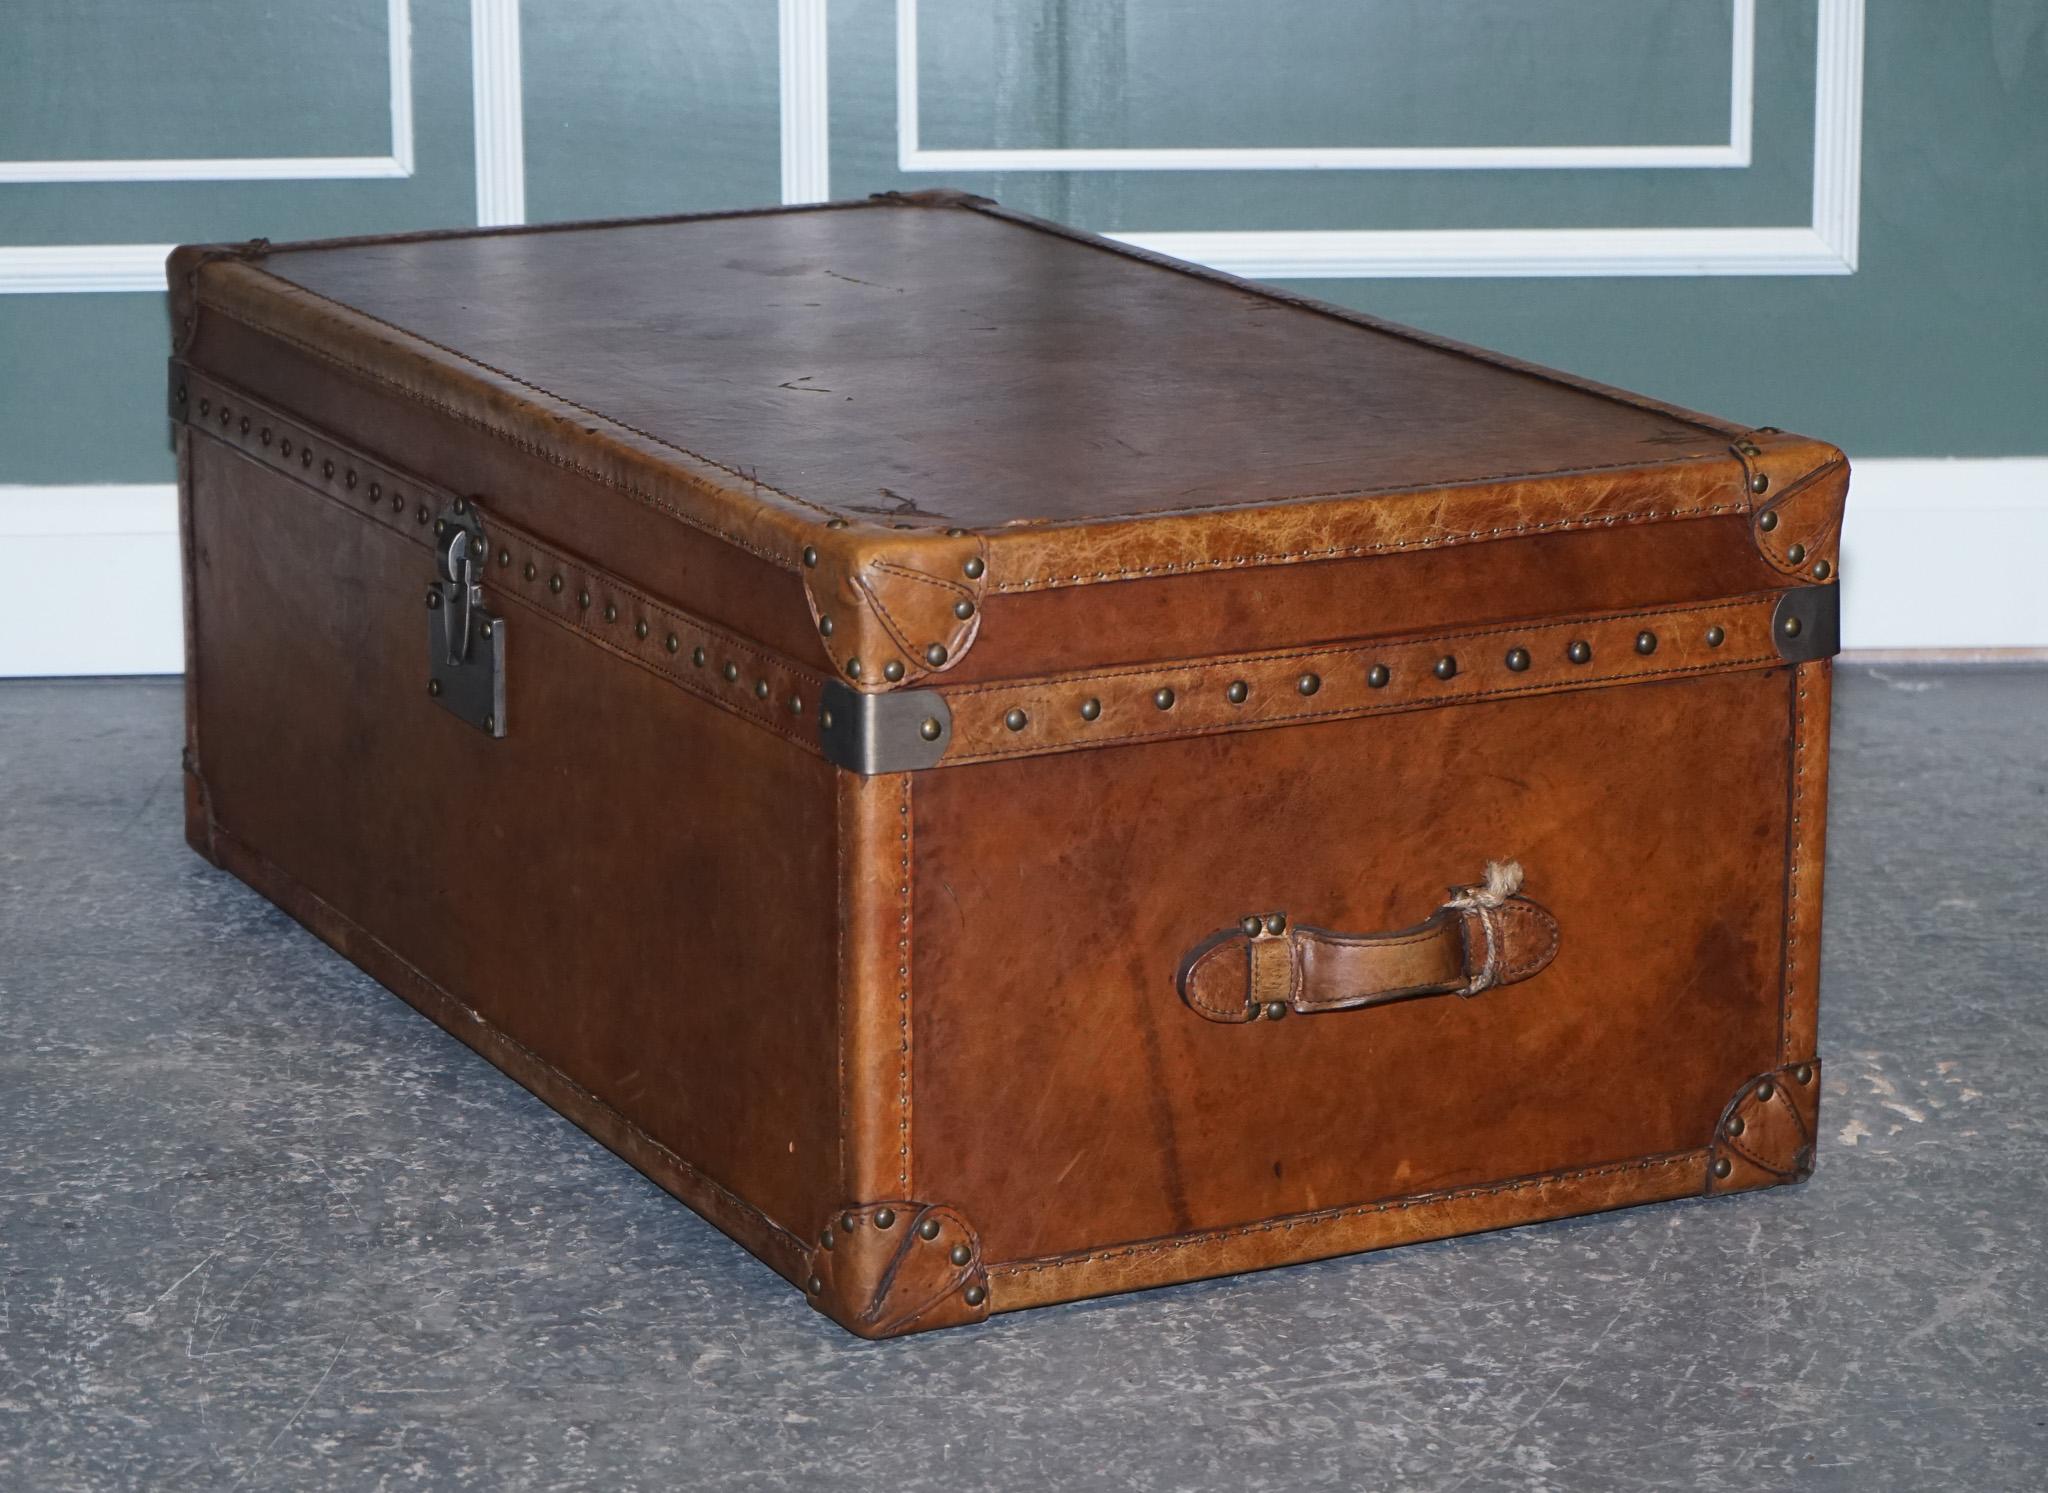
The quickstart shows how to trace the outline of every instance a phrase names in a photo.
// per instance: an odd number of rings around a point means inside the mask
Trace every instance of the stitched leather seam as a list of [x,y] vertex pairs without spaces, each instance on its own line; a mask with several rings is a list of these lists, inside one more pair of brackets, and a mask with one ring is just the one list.
[[[1121,678],[1220,670],[1234,667],[1305,660],[1343,659],[1375,654],[1394,648],[1454,643],[1474,639],[1535,634],[1574,627],[1638,621],[1673,615],[1693,615],[1709,611],[1732,613],[1775,606],[1783,591],[1772,591],[1761,594],[1562,619],[1540,619],[1457,632],[1384,638],[1368,642],[1331,647],[1303,648],[1160,663],[1026,681],[1004,680],[947,689],[947,699],[1012,692],[1021,687],[1056,685],[1080,687]],[[1593,679],[1638,678],[1634,673],[1617,676],[1595,673]]]
[[912,889],[914,870],[912,795],[913,774],[903,773],[899,813],[902,823],[899,842],[900,896],[898,951],[899,955],[899,1187],[907,1198],[910,1185],[910,1153],[912,1126],[910,972],[912,961]]
[[972,588],[963,584],[948,581],[885,559],[876,559],[870,562],[871,568],[903,578],[938,588],[951,594],[972,599],[974,594]]
[[758,544],[689,513],[669,501],[630,482],[610,475],[425,392],[414,389],[390,376],[340,357],[322,346],[278,328],[259,327],[217,306],[208,308],[216,315],[244,326],[256,334],[275,338],[316,359],[381,386],[414,403],[430,408],[454,421],[494,437],[524,453],[623,494],[682,523],[788,570],[799,568],[794,557]]
[[1788,858],[1784,973],[1781,985],[1779,1008],[1780,1062],[1789,1060],[1790,1034],[1790,1010],[1798,977],[1799,890],[1803,872],[1803,808],[1807,734],[1805,715],[1806,697],[1805,670],[1794,668],[1792,681],[1794,730],[1790,807],[1790,841]]
[[[1748,503],[1736,501],[1524,523],[1416,539],[1404,539],[1179,561],[1170,561],[1019,579],[999,579],[992,584],[997,593],[1057,588],[1137,577],[1175,574],[1442,548],[1520,535],[1628,525],[1669,519],[1749,513]],[[1367,497],[1414,489],[1383,489],[1344,495]],[[1248,510],[1221,508],[1210,511],[1219,516],[1241,515]]]
[[907,656],[906,666],[921,677],[925,670],[922,664],[922,654],[910,637],[908,632],[889,609],[880,594],[864,575],[855,572],[851,578],[889,636]]
[[1545,910],[1534,906],[1524,909],[1515,908],[1511,902],[1502,911],[1513,909],[1524,921],[1534,922],[1547,930],[1547,942],[1542,952],[1522,963],[1506,967],[1501,975],[1501,984],[1518,981],[1545,967],[1555,955],[1560,943],[1560,929],[1556,919]]
[[1228,1229],[1181,1235],[1165,1239],[1075,1255],[992,1265],[987,1268],[991,1277],[1035,1274],[1158,1255],[1272,1232],[1285,1232],[1362,1217],[1454,1203],[1477,1198],[1507,1195],[1580,1181],[1635,1172],[1689,1170],[1700,1165],[1709,1154],[1703,1149],[1446,1191],[1421,1194],[1381,1202],[1282,1217]]
[[1086,740],[946,755],[940,766],[1040,755],[1098,745],[1113,745],[1220,734],[1282,725],[1400,713],[1420,709],[1443,708],[1487,700],[1726,672],[1756,665],[1773,665],[1783,662],[1775,654],[1732,658],[1715,663],[1568,680],[1560,682],[1459,693],[1436,700],[1414,700],[1263,717],[1240,724],[1225,722],[1180,729],[1097,737]]
[[1347,935],[1320,933],[1312,935],[1304,932],[1303,938],[1331,948],[1400,948],[1433,941],[1443,936],[1443,925],[1438,924],[1425,930],[1404,936],[1399,934],[1373,935]]

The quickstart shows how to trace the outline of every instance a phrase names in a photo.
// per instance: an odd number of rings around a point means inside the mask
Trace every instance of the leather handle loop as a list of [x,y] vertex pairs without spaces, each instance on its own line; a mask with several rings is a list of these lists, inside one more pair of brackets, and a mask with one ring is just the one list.
[[1251,916],[1200,941],[1182,960],[1175,979],[1182,1001],[1204,1019],[1226,1024],[1351,1009],[1440,994],[1467,997],[1533,977],[1550,963],[1560,943],[1560,930],[1551,912],[1520,894],[1521,868],[1509,862],[1489,864],[1485,883],[1454,889],[1444,904],[1420,924],[1389,932],[1354,934],[1292,923],[1283,912]]

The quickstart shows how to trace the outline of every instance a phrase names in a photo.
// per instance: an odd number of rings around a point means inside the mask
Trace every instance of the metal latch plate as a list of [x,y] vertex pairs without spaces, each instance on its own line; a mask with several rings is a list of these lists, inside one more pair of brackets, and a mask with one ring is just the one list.
[[506,626],[503,619],[482,605],[481,557],[489,551],[473,510],[464,502],[436,522],[439,577],[428,590],[429,634],[428,638],[429,694],[444,708],[495,739],[506,736],[505,669]]

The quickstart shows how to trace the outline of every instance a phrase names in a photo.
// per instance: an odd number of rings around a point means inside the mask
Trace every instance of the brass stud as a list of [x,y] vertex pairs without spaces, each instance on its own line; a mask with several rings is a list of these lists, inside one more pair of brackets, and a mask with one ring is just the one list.
[[1270,1021],[1277,1021],[1283,1018],[1287,1013],[1287,1007],[1284,1003],[1276,1001],[1267,1003],[1264,1009],[1265,1018]]
[[828,1252],[833,1249],[837,1238],[829,1225],[820,1232],[820,1247]]
[[848,677],[857,680],[862,677],[863,667],[860,659],[856,656],[850,658],[845,665],[845,671]]
[[1646,629],[1638,633],[1635,640],[1635,650],[1641,655],[1649,655],[1654,653],[1658,645],[1658,639],[1654,632]]
[[227,406],[223,406],[220,411],[219,416],[219,423],[223,429],[228,428],[231,422],[231,411]]
[[1095,697],[1090,697],[1082,702],[1079,712],[1083,720],[1092,722],[1100,717],[1102,709],[1101,701]]
[[826,528],[836,530],[845,530],[848,526],[847,521],[842,518],[834,518],[827,521]]
[[839,1223],[843,1232],[851,1233],[856,1229],[859,1220],[855,1214],[851,1212],[842,1213]]
[[1799,543],[1794,543],[1788,548],[1787,555],[1788,563],[1798,565],[1804,562],[1806,551],[1804,545]]
[[1756,1098],[1760,1102],[1767,1102],[1773,1098],[1776,1092],[1774,1084],[1768,1079],[1759,1083],[1755,1091]]
[[821,615],[819,622],[820,635],[824,637],[832,637],[835,631],[835,623],[829,615]]
[[963,598],[954,603],[953,613],[957,619],[965,621],[974,616],[975,608],[973,601],[969,599]]
[[771,689],[769,681],[765,678],[757,680],[754,686],[754,692],[757,698],[764,700],[770,697]]
[[495,715],[491,713],[486,713],[483,722],[483,727],[487,733],[495,734],[496,726],[496,722]]
[[[381,501],[382,495],[382,490],[380,482],[372,481],[369,486],[368,495],[371,501]],[[267,431],[264,440],[268,441]]]
[[939,720],[927,717],[920,725],[919,729],[921,738],[928,741],[935,741],[939,739],[943,729]]
[[1724,628],[1717,624],[1709,627],[1705,635],[1705,640],[1710,647],[1719,647],[1724,643],[1726,635]]
[[429,610],[436,610],[442,605],[442,599],[438,591],[429,590],[426,595],[426,605]]
[[1737,1115],[1731,1117],[1726,1127],[1726,1133],[1732,1137],[1739,1136],[1745,1132],[1746,1125],[1741,1116]]
[[808,1282],[808,1289],[811,1294],[817,1294],[823,1291],[823,1283],[820,1277],[812,1274]]
[[943,644],[934,642],[927,646],[923,653],[928,665],[934,668],[940,667],[945,663],[948,656],[947,650]]
[[579,591],[577,600],[579,608],[587,610],[592,604],[592,595],[586,590]]
[[182,384],[176,388],[176,399],[178,403],[182,405],[188,402],[188,391],[186,386]]
[[788,710],[793,715],[801,715],[803,708],[803,703],[800,696],[792,695],[788,701]]
[[1267,934],[1277,936],[1284,932],[1286,927],[1286,918],[1284,914],[1276,912],[1265,917],[1263,923],[1264,928]]
[[344,473],[344,484],[346,489],[353,490],[358,484],[359,479],[356,470],[351,468]]
[[1812,572],[1816,580],[1826,581],[1832,573],[1832,567],[1829,561],[1823,559],[1816,562],[1812,568]]
[[202,398],[200,402],[200,412],[203,417],[211,412],[211,403],[209,399]]
[[927,1217],[918,1226],[917,1231],[920,1237],[929,1241],[937,1238],[941,1230],[940,1222],[935,1218]]
[[493,622],[487,620],[482,624],[480,630],[483,637],[490,637],[494,636],[495,627]]
[[522,568],[523,579],[530,582],[537,577],[537,566],[531,561],[527,561]]
[[830,708],[825,708],[820,711],[821,726],[828,729],[833,726],[835,718]]
[[1022,709],[1013,707],[1004,715],[1004,724],[1010,731],[1015,732],[1021,731],[1027,723],[1027,715]]
[[905,669],[903,663],[899,660],[892,659],[884,665],[883,674],[886,681],[893,682],[903,679]]
[[1757,524],[1760,531],[1771,532],[1778,526],[1779,514],[1773,510],[1765,512],[1758,517]]
[[949,1252],[949,1259],[956,1266],[966,1265],[972,1257],[972,1252],[966,1243],[956,1243]]
[[706,650],[700,645],[693,648],[691,656],[692,665],[700,668],[704,666],[707,660]]
[[873,1221],[877,1229],[886,1231],[892,1227],[896,1219],[896,1215],[893,1209],[885,1207],[876,1211]]
[[666,651],[673,655],[678,653],[680,648],[680,640],[677,634],[671,633],[665,637]]
[[[272,443],[273,435],[271,428],[266,426],[261,428],[259,436],[262,445],[267,447]],[[372,497],[376,494],[373,486]]]
[[944,531],[947,537],[963,537],[968,533],[966,529],[959,527],[949,527]]
[[423,526],[428,522],[431,516],[429,509],[422,503],[416,510],[416,521]]
[[1813,1075],[1813,1070],[1810,1064],[1801,1064],[1792,1069],[1792,1075],[1795,1081],[1803,1086],[1811,1082]]
[[458,514],[465,514],[468,510],[468,504],[466,499],[457,496],[453,503],[453,509]]
[[509,567],[511,560],[511,555],[508,549],[501,549],[498,558],[498,562],[501,568]]
[[313,460],[313,453],[310,447],[301,447],[301,460],[302,468],[310,468]]
[[330,459],[322,461],[322,470],[323,478],[331,480],[336,470],[334,462]]
[[1454,656],[1446,655],[1439,659],[1433,669],[1434,676],[1441,680],[1447,681],[1455,677],[1458,671],[1457,661]]
[[430,679],[428,685],[428,692],[431,697],[438,697],[442,692],[442,687],[441,682],[437,679]]
[[1312,696],[1319,690],[1321,681],[1317,674],[1310,672],[1301,675],[1297,681],[1297,691],[1304,696]]
[[434,526],[434,530],[437,537],[441,537],[445,536],[447,525],[445,521],[436,519]]
[[1525,672],[1531,665],[1531,656],[1526,648],[1514,647],[1509,650],[1505,657],[1506,667],[1513,672]]
[[1737,444],[1737,449],[1741,454],[1752,457],[1762,456],[1762,449],[1755,442],[1746,440]]
[[249,417],[245,416],[240,420],[240,432],[245,436],[251,431],[252,423]]
[[967,1288],[963,1295],[964,1302],[971,1307],[979,1307],[986,1299],[987,1293],[985,1287],[977,1283]]
[[1390,670],[1383,664],[1375,664],[1368,669],[1367,680],[1369,687],[1376,689],[1386,687],[1390,680]]
[[649,625],[645,619],[640,619],[636,621],[634,630],[637,638],[644,640],[648,637],[650,630]]
[[729,682],[736,682],[740,670],[735,662],[728,661],[723,666],[721,671],[724,678]]
[[551,593],[559,594],[564,588],[563,577],[558,573],[551,576],[549,583],[549,589]]
[[968,579],[978,579],[982,577],[985,571],[985,563],[981,557],[975,556],[970,558],[963,564],[963,571]]
[[1153,693],[1152,698],[1155,707],[1163,711],[1172,709],[1176,700],[1175,692],[1169,687],[1162,686]]
[[1717,1178],[1725,1178],[1731,1173],[1731,1164],[1726,1157],[1715,1159],[1711,1169],[1713,1174]]
[[1748,486],[1751,493],[1761,495],[1769,489],[1770,479],[1766,473],[1758,472],[1751,477]]
[[286,438],[280,442],[279,450],[282,457],[288,458],[292,455],[294,448],[292,441],[288,438]]
[[1241,679],[1233,682],[1226,688],[1226,697],[1229,702],[1235,705],[1244,703],[1249,696],[1249,688],[1247,683]]
[[1795,637],[1799,635],[1803,626],[1800,618],[1795,615],[1787,615],[1780,625],[1780,630],[1786,637]]
[[1262,919],[1256,915],[1248,915],[1240,921],[1240,928],[1247,937],[1257,937],[1263,925]]
[[1567,651],[1569,661],[1576,665],[1583,665],[1591,661],[1593,654],[1590,643],[1583,640],[1578,640],[1571,643]]
[[802,552],[802,563],[807,567],[814,567],[818,564],[819,558],[817,550],[811,546],[805,546]]
[[616,605],[608,602],[602,610],[603,620],[608,623],[616,622],[618,613]]

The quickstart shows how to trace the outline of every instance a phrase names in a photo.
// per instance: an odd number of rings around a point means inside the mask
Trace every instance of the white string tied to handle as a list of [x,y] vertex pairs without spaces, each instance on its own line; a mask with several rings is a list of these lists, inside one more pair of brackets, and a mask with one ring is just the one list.
[[1463,996],[1474,996],[1497,983],[1500,966],[1500,933],[1497,910],[1521,889],[1524,875],[1520,861],[1487,861],[1484,883],[1456,889],[1445,905],[1450,908],[1477,913],[1486,938],[1485,958],[1481,967],[1458,993]]

